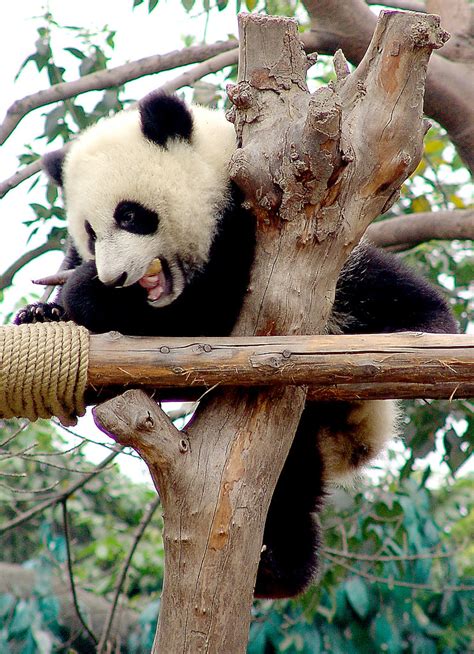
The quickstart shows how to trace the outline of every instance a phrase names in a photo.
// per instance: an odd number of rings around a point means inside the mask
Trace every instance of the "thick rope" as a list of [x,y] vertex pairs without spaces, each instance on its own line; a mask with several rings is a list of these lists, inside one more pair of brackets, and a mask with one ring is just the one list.
[[65,424],[74,424],[76,416],[84,415],[85,409],[84,395],[87,383],[89,344],[89,331],[70,322],[59,322],[0,327],[0,418],[25,417],[33,421],[39,418],[57,417]]

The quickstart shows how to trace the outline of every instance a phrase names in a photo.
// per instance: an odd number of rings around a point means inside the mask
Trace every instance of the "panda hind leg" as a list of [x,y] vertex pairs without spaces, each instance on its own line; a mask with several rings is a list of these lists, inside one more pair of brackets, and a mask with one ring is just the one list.
[[320,531],[318,513],[322,508],[324,493],[322,478],[321,456],[317,444],[311,419],[306,408],[303,413],[291,448],[272,497],[264,531],[262,552],[256,582],[255,597],[276,598],[291,597],[302,593],[314,579],[318,570],[318,553],[320,545]]
[[268,517],[254,594],[256,598],[268,598],[275,599],[293,597],[304,591],[315,578],[318,570],[318,552],[320,544],[319,525],[317,515],[307,512],[301,512],[296,509],[291,516],[288,511],[279,517],[275,516],[276,521],[270,516]]
[[315,425],[317,433],[318,445],[323,461],[323,483],[337,483],[342,484],[350,482],[361,469],[382,453],[389,442],[397,437],[399,432],[400,414],[398,402],[391,400],[366,400],[368,401],[315,403],[311,410],[315,412]]

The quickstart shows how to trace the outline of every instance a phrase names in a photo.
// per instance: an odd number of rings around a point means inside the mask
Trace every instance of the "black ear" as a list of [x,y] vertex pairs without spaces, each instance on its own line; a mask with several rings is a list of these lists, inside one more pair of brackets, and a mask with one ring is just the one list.
[[62,172],[65,155],[64,150],[57,150],[45,154],[42,158],[41,162],[43,170],[47,173],[48,177],[58,185],[63,186]]
[[139,103],[139,109],[143,134],[148,139],[161,146],[165,146],[168,140],[179,138],[190,141],[193,126],[192,115],[184,102],[174,95],[167,95],[163,93],[155,91],[144,97]]

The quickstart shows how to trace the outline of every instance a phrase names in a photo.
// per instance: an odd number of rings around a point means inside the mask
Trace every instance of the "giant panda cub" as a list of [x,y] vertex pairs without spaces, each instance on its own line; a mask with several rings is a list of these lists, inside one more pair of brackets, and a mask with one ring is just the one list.
[[[66,156],[53,152],[44,158],[44,169],[63,189],[70,239],[65,265],[74,271],[53,303],[30,305],[17,314],[16,323],[70,319],[94,332],[117,330],[128,335],[220,336],[229,334],[238,316],[249,279],[254,252],[255,220],[243,206],[241,194],[228,177],[228,162],[236,146],[234,130],[221,113],[183,103],[176,97],[153,93],[140,102],[138,110],[122,112],[88,129],[73,142]],[[319,540],[318,514],[328,485],[348,478],[378,454],[397,431],[397,405],[387,400],[350,403],[307,403],[295,440],[275,491],[267,519],[255,593],[258,597],[288,597],[302,592],[316,575]],[[403,331],[456,332],[456,324],[438,291],[390,255],[364,243],[356,248],[341,273],[328,329],[329,333],[369,333]]]

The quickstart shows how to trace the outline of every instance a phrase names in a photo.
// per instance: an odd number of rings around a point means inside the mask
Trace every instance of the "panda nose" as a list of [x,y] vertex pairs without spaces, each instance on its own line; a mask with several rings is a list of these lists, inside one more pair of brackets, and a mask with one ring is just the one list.
[[104,282],[105,285],[109,287],[119,287],[124,286],[125,283],[127,278],[127,272],[124,272],[115,279],[110,281]]

